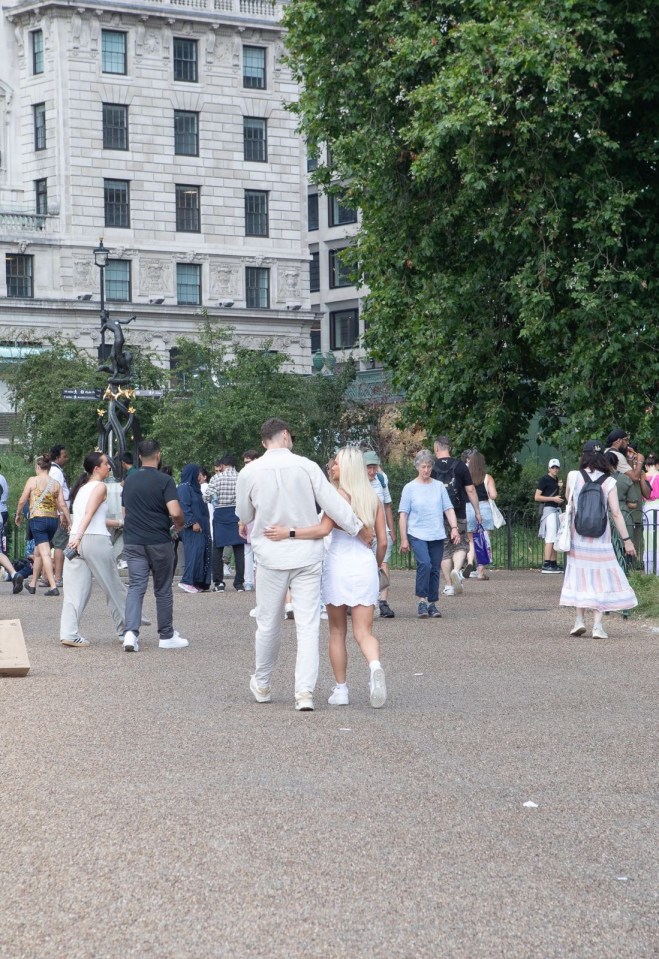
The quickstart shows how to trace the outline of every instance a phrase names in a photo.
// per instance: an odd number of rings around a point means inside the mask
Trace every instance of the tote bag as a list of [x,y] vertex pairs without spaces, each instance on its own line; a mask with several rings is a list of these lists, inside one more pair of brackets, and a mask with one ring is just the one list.
[[492,556],[491,547],[486,532],[481,524],[477,524],[476,529],[473,535],[474,549],[478,566],[484,566],[492,563]]
[[554,545],[556,552],[568,553],[571,546],[571,518],[572,496],[572,490],[571,488],[566,506],[565,511],[561,514],[557,537]]
[[485,490],[488,496],[488,500],[491,510],[494,528],[498,529],[506,525],[506,521],[505,518],[494,501],[490,498],[488,489],[487,488],[487,484],[485,481]]

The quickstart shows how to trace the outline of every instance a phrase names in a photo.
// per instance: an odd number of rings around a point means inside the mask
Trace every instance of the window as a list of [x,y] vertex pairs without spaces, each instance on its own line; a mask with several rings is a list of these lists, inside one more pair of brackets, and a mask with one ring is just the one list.
[[342,310],[330,313],[330,350],[343,349],[350,349],[356,345],[358,338],[359,314],[357,308]]
[[311,172],[315,171],[318,167],[318,157],[307,153],[307,172]]
[[48,211],[47,206],[47,178],[34,180],[35,186],[35,212],[39,215],[46,215]]
[[243,134],[244,144],[244,158],[246,161],[267,162],[267,122],[265,119],[245,117]]
[[319,229],[319,207],[318,194],[308,194],[308,231],[314,231]]
[[103,103],[103,149],[128,150],[128,107],[123,105]]
[[104,184],[105,227],[129,228],[130,222],[129,181],[105,179]]
[[314,252],[309,266],[310,292],[316,292],[320,290],[320,267],[319,254],[318,252]]
[[177,264],[177,300],[179,304],[201,305],[201,264],[185,264]]
[[351,280],[349,267],[342,261],[341,257],[342,249],[329,250],[329,282],[330,288],[338,288],[353,285]]
[[105,298],[109,301],[122,301],[126,302],[131,300],[131,262],[127,260],[109,260],[104,272]]
[[44,72],[44,47],[43,34],[42,30],[35,30],[30,35],[31,39],[32,61],[32,72],[36,75]]
[[321,350],[321,328],[312,328],[310,331],[310,348],[312,354]]
[[268,236],[268,193],[264,191],[245,190],[245,236]]
[[342,197],[336,196],[331,196],[328,198],[329,208],[329,226],[333,227],[357,222],[357,212],[347,206],[343,205],[341,201]]
[[34,132],[34,145],[35,151],[46,150],[46,120],[45,103],[40,103],[33,106]]
[[256,267],[246,267],[246,304],[247,308],[261,309],[269,309],[269,288],[270,272],[268,268]]
[[174,110],[175,154],[180,155],[195,156],[199,156],[199,114],[196,112]]
[[102,30],[102,72],[107,73],[125,75],[127,72],[127,33],[120,31],[106,30]]
[[200,187],[192,185],[176,185],[176,230],[180,232],[200,232]]
[[33,255],[28,255],[8,253],[6,257],[6,275],[7,297],[32,298],[34,294],[33,285]]
[[198,41],[180,37],[174,39],[173,43],[174,47],[174,81],[198,82]]
[[252,89],[266,89],[266,49],[262,47],[247,46],[243,46],[243,86]]

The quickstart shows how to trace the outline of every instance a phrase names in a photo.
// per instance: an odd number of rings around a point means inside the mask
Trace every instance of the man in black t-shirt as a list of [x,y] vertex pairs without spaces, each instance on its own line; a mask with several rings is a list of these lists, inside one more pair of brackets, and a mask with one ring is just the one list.
[[129,583],[126,604],[124,650],[128,652],[139,652],[139,628],[142,621],[142,605],[151,572],[157,611],[157,623],[160,648],[183,648],[190,644],[173,629],[173,600],[172,585],[174,565],[174,549],[170,532],[172,523],[178,531],[184,527],[184,519],[173,478],[159,470],[161,456],[159,444],[154,440],[144,440],[137,446],[142,467],[126,477],[122,497],[124,516],[124,556],[128,566]]
[[563,482],[559,479],[560,461],[554,458],[549,461],[547,474],[543,475],[538,481],[534,496],[535,501],[542,505],[541,520],[538,536],[545,541],[542,573],[554,574],[563,572],[563,568],[557,565],[557,555],[554,544],[557,537],[561,510],[564,500],[562,494]]
[[446,536],[441,566],[446,584],[443,591],[445,595],[463,594],[461,570],[469,548],[466,526],[466,504],[468,498],[474,508],[477,522],[481,523],[481,517],[478,497],[468,468],[466,464],[450,455],[451,442],[448,436],[440,436],[435,439],[434,447],[436,459],[431,476],[445,485],[455,511],[460,540],[456,545],[451,541],[450,534],[451,530],[445,525]]

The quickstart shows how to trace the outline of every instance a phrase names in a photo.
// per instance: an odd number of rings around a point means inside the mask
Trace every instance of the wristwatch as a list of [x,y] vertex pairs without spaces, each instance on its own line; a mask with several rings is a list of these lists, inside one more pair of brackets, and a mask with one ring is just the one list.
[[292,539],[296,538],[296,530],[294,529],[290,529],[289,532],[289,538],[293,538]]
[[622,538],[622,541],[625,542],[630,541],[631,539],[631,537],[627,536],[629,537]]

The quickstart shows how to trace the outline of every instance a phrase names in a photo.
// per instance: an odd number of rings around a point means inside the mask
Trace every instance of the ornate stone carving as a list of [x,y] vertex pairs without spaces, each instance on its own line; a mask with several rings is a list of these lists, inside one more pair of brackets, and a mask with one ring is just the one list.
[[240,297],[242,293],[241,275],[241,271],[239,267],[233,264],[223,263],[212,264],[210,271],[210,294],[213,298],[236,297]]
[[300,269],[298,265],[278,269],[278,299],[285,302],[289,300],[299,299],[301,295]]
[[88,291],[95,289],[99,278],[94,276],[95,265],[89,256],[74,259],[74,287],[79,290]]
[[170,294],[172,290],[172,266],[170,262],[166,260],[153,258],[142,258],[140,260],[140,293],[144,295],[148,294],[163,295]]

